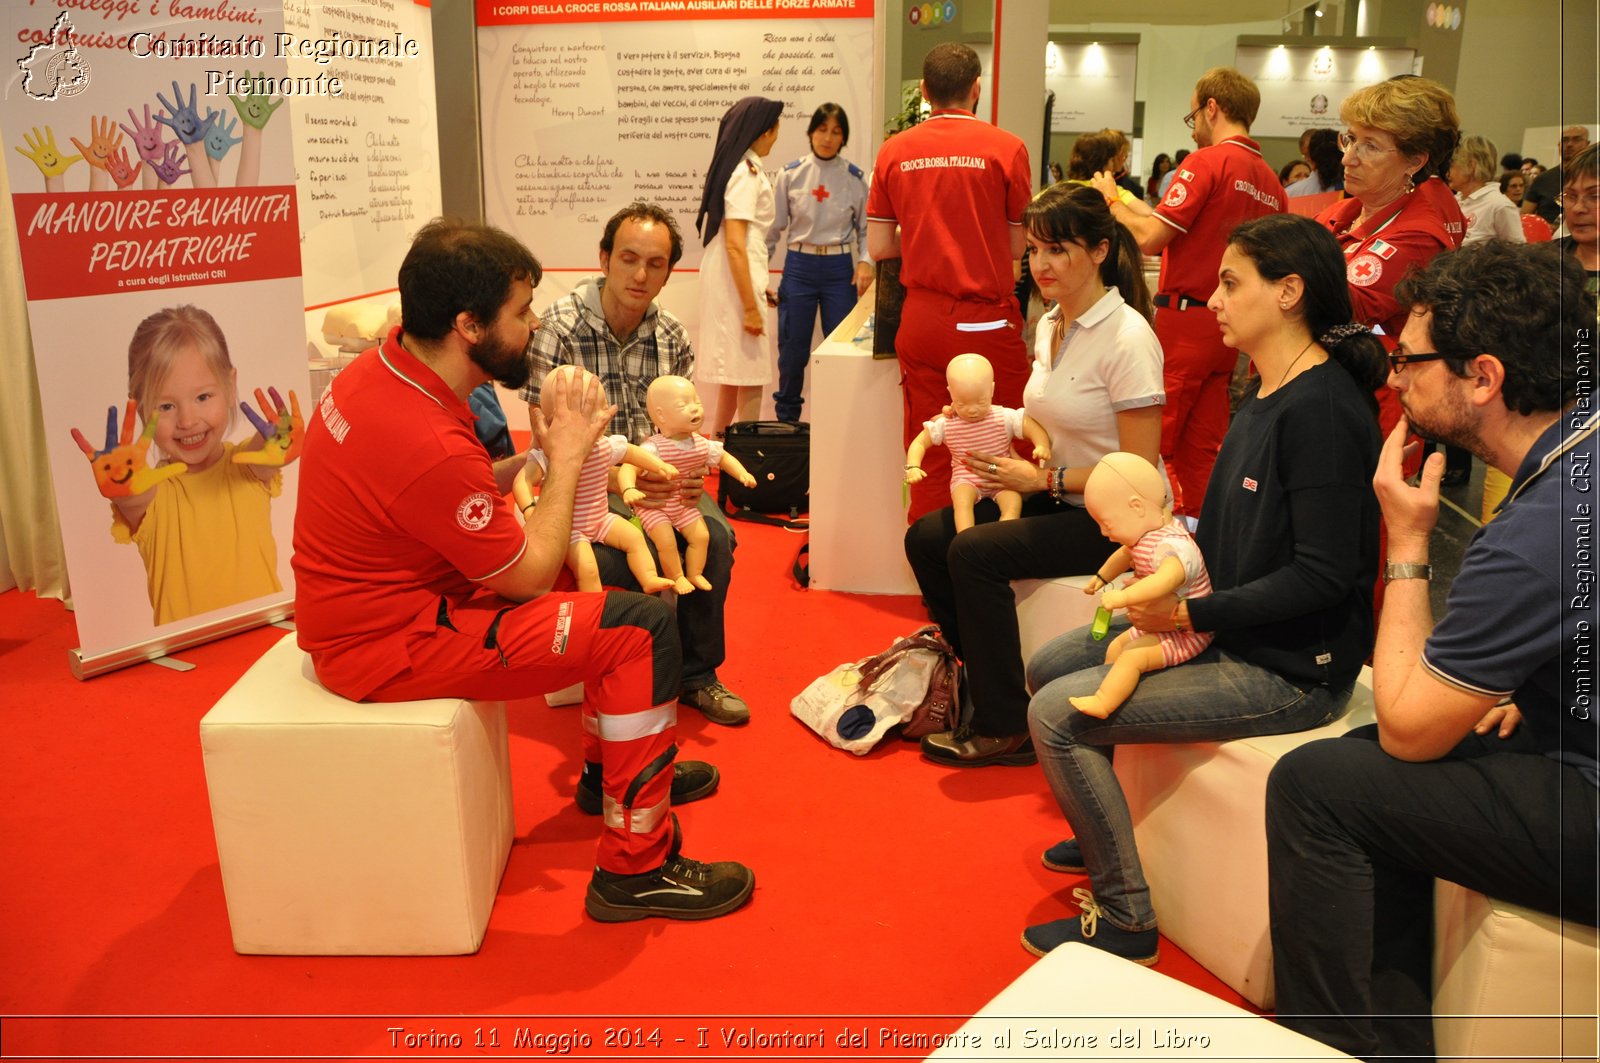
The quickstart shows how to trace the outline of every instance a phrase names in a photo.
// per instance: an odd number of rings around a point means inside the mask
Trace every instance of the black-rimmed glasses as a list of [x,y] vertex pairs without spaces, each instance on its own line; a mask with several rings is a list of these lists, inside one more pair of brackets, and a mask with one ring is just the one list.
[[1400,351],[1386,355],[1392,371],[1399,374],[1407,365],[1449,359],[1451,355],[1441,352],[1412,352]]

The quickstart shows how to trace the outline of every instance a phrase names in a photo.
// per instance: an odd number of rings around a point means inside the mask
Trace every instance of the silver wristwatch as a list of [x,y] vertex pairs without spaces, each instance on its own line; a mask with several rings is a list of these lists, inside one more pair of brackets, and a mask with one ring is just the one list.
[[1385,583],[1403,579],[1420,579],[1426,581],[1431,581],[1432,573],[1432,565],[1427,563],[1401,563],[1389,562],[1385,564],[1384,579]]

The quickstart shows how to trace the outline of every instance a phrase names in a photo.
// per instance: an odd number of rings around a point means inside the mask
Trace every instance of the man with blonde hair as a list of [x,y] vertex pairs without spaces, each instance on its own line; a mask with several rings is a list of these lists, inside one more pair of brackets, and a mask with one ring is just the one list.
[[1284,209],[1286,197],[1274,171],[1264,162],[1259,145],[1248,136],[1261,99],[1254,82],[1234,68],[1218,67],[1198,79],[1185,120],[1199,149],[1179,165],[1152,215],[1144,216],[1120,201],[1114,174],[1101,172],[1092,179],[1118,221],[1130,229],[1146,254],[1162,254],[1155,329],[1164,353],[1165,404],[1161,448],[1175,492],[1175,511],[1199,517],[1209,477],[1228,422],[1228,386],[1238,353],[1223,343],[1213,314],[1206,306],[1229,235],[1242,222]]

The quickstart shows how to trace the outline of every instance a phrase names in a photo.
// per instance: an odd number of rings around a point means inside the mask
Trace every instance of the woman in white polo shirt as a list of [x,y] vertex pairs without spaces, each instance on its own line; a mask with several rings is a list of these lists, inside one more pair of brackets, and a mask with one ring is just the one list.
[[1152,311],[1138,246],[1093,189],[1062,183],[1038,193],[1024,214],[1030,271],[1041,297],[1056,304],[1039,323],[1032,372],[1023,394],[1025,411],[1051,434],[1053,464],[1047,468],[1003,455],[968,455],[967,464],[989,487],[1014,489],[1025,495],[1022,520],[1000,522],[992,500],[978,503],[977,525],[957,535],[950,507],[925,515],[907,530],[905,550],[931,614],[964,661],[974,713],[968,725],[922,738],[923,755],[942,763],[968,766],[1033,763],[1018,625],[1010,580],[1090,573],[1114,548],[1082,505],[1082,488],[1092,467],[1109,451],[1138,453],[1160,469],[1159,442],[1164,393],[1161,349],[1149,322]]

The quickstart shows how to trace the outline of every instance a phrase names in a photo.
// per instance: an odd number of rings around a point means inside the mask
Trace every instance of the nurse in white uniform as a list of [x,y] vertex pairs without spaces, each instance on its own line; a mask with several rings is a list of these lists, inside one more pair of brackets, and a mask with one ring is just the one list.
[[696,383],[719,386],[713,433],[719,438],[731,421],[757,419],[763,390],[773,375],[767,340],[769,306],[776,300],[770,291],[766,235],[776,215],[773,189],[760,163],[776,142],[783,104],[754,95],[737,102],[723,117],[696,222],[704,245],[700,282],[700,333],[696,345]]

